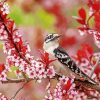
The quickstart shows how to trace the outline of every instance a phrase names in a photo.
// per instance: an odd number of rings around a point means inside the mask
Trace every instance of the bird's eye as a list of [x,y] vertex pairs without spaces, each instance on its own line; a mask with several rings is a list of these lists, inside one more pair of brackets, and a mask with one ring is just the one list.
[[52,35],[50,35],[50,38],[52,38]]
[[53,38],[53,34],[52,33],[51,38]]

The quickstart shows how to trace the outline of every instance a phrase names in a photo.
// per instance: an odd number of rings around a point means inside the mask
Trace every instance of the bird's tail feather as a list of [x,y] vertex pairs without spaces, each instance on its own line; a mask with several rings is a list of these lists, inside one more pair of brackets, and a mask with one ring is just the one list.
[[94,84],[99,85],[99,84],[87,75],[85,74],[87,78],[88,81]]

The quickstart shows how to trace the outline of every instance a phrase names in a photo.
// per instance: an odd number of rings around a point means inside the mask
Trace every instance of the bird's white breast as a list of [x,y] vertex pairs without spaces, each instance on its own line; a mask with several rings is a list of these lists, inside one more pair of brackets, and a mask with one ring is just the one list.
[[55,42],[51,42],[49,43],[44,43],[43,48],[46,52],[53,55],[54,57],[54,52],[53,52],[59,45],[59,44]]

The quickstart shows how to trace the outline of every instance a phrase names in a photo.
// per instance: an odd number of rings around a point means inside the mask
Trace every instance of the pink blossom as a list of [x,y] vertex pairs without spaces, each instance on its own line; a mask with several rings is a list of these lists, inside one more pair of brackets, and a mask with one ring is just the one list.
[[6,3],[4,3],[2,8],[1,9],[1,10],[3,14],[3,15],[8,14],[9,14],[9,5]]

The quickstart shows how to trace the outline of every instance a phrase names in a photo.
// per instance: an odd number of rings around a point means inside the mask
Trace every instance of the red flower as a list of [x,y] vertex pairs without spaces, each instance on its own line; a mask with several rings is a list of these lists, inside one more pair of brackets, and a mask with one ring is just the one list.
[[49,59],[49,54],[46,52],[42,53],[44,52],[40,52],[41,56],[40,54],[41,60],[38,60],[43,63],[45,68],[47,68],[49,65],[51,63],[57,59],[50,60],[52,59]]
[[5,68],[4,64],[0,64],[0,75],[1,73]]

